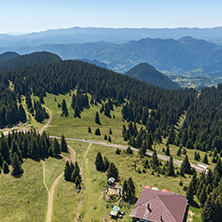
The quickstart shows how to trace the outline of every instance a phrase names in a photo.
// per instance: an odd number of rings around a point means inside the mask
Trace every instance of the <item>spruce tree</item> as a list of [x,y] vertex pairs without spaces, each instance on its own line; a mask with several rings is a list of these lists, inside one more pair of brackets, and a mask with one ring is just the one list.
[[179,148],[177,152],[177,156],[180,156],[182,153],[181,148]]
[[139,149],[139,153],[141,156],[145,156],[146,152],[146,148],[143,146]]
[[167,168],[167,175],[170,176],[175,176],[174,167],[173,162],[173,158],[174,157],[170,156],[170,160],[168,165]]
[[208,161],[207,154],[205,154],[203,159],[203,163],[208,164]]
[[69,162],[70,161],[66,161],[65,166],[64,173],[64,177],[66,181],[70,181],[71,179],[71,172],[72,174]]
[[107,139],[107,135],[105,133],[104,138],[106,141]]
[[99,135],[100,136],[101,135],[100,130],[98,127],[95,131],[95,135]]
[[89,125],[88,129],[88,133],[91,133],[91,127]]
[[109,134],[112,134],[112,129],[110,127]]
[[68,152],[68,147],[66,142],[65,139],[64,135],[62,135],[61,138],[61,151],[64,152]]
[[112,142],[111,137],[109,135],[108,140],[110,142]]
[[104,157],[104,171],[106,171],[109,167],[110,163],[107,157]]
[[191,181],[187,189],[186,196],[187,199],[189,204],[192,203],[194,195],[193,185],[192,181]]
[[12,174],[13,176],[17,176],[23,174],[24,171],[23,170],[21,166],[21,161],[20,163],[19,158],[16,152],[15,152],[12,159],[12,164],[11,162],[12,166],[13,170],[12,169]]
[[188,157],[187,154],[181,165],[181,168],[184,168],[184,173],[191,174],[192,174],[192,172]]
[[104,171],[104,164],[102,156],[100,152],[98,152],[96,157],[95,166],[96,164],[96,169],[99,171]]
[[9,172],[9,167],[7,162],[5,161],[3,161],[3,167],[2,165],[3,172],[4,174],[8,174]]
[[110,177],[114,177],[116,180],[118,177],[118,170],[114,163],[112,162],[111,162],[107,171],[107,176],[108,180]]
[[53,146],[52,148],[53,156],[59,156],[57,155],[61,154],[61,149],[58,141],[55,137],[54,139]]
[[19,106],[19,113],[20,119],[23,123],[27,121],[26,114],[24,109],[21,103]]
[[170,153],[169,144],[166,148],[165,155],[170,156]]
[[201,216],[202,222],[214,222],[211,219],[214,212],[214,208],[213,210],[214,206],[213,201],[212,194],[210,194],[209,197],[208,197],[203,209]]
[[60,115],[64,116],[64,114],[66,118],[68,115],[69,115],[66,103],[65,99],[63,99],[62,102],[62,114]]
[[100,118],[99,119],[99,114],[100,113],[96,112],[95,123],[99,124],[100,125],[101,125]]
[[155,149],[152,156],[152,161],[151,165],[153,169],[155,169],[159,166],[159,162],[156,151]]
[[204,204],[207,198],[206,190],[205,187],[201,190],[198,200],[199,198],[199,200],[201,204],[201,206],[204,206]]

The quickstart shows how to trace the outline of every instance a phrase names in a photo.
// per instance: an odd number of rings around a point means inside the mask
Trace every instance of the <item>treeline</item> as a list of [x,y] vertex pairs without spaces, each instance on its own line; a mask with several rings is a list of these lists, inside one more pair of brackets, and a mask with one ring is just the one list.
[[221,195],[222,189],[222,180],[221,178],[222,174],[222,170],[221,159],[218,159],[218,161],[213,171],[212,172],[209,168],[207,174],[203,173],[198,178],[196,173],[193,174],[191,181],[187,189],[187,193],[186,196],[190,204],[192,205],[194,201],[194,196],[196,196],[200,203],[202,208],[203,208],[202,213],[202,221],[205,222],[214,222],[219,221],[221,220],[222,212],[222,199]]
[[[152,125],[152,131],[154,131],[160,127],[161,131],[166,130],[176,123],[179,117],[195,100],[197,92],[193,89],[181,90],[176,91],[163,89],[149,85],[147,83],[136,80],[93,65],[78,61],[64,61],[60,62],[38,66],[27,67],[8,72],[1,73],[1,79],[11,80],[14,85],[14,95],[18,98],[22,95],[33,92],[35,95],[40,97],[40,101],[46,94],[46,92],[58,95],[59,93],[64,94],[69,92],[74,89],[81,89],[83,93],[88,93],[92,95],[92,101],[95,103],[100,103],[110,98],[116,105],[125,103],[125,98],[128,102],[122,109],[123,118],[129,121],[142,122],[148,125]],[[109,116],[109,111],[110,107],[108,103],[104,107],[104,112],[108,111],[105,115]],[[153,115],[148,115],[148,109],[153,109],[154,111]]]
[[34,131],[28,131],[27,133],[21,132],[16,132],[12,131],[14,132],[6,137],[2,134],[0,141],[0,168],[2,168],[4,173],[8,173],[10,171],[6,170],[11,163],[13,167],[13,159],[17,159],[20,162],[16,164],[20,166],[23,162],[23,159],[30,158],[35,160],[47,158],[50,156],[53,157],[57,157],[62,152],[60,151],[66,152],[68,151],[66,142],[64,136],[62,136],[61,141],[61,146],[57,139],[52,140],[45,132],[41,135]]
[[176,143],[180,143],[184,146],[188,148],[194,148],[198,150],[207,151],[216,149],[218,153],[222,150],[222,145],[221,147],[222,141],[222,84],[219,84],[218,87],[205,88],[202,90],[200,95],[196,102],[191,105],[187,112],[185,121],[177,137],[174,142]]

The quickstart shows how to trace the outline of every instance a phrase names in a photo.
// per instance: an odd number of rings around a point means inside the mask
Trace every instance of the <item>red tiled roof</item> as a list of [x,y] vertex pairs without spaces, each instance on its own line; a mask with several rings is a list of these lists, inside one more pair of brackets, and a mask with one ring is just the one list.
[[[132,211],[130,216],[134,218],[136,218],[153,221],[156,222],[161,222],[161,217],[163,222],[183,222],[187,206],[187,199],[178,194],[168,193],[160,191],[152,190],[145,188],[144,188]],[[148,208],[149,205],[149,210]]]

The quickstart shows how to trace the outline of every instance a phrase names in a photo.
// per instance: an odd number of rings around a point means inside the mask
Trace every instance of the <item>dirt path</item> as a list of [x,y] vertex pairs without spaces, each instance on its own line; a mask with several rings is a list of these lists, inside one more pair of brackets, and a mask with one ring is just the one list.
[[49,190],[46,184],[45,175],[45,163],[42,159],[41,163],[42,161],[43,169],[43,182],[46,189],[49,194]]
[[52,119],[52,115],[53,116],[52,112],[48,107],[44,106],[43,107],[45,108],[45,110],[46,108],[49,113],[49,118],[46,124],[38,131],[40,134],[49,126]]
[[[81,199],[78,204],[76,217],[75,218],[74,220],[75,222],[78,221],[78,217],[79,218],[82,206],[82,196]],[[84,162],[86,159],[86,157],[92,145],[91,143],[90,143],[84,155]],[[83,168],[81,166],[81,175],[82,173]]]
[[[47,189],[48,191],[48,209],[47,213],[46,222],[51,222],[52,218],[53,206],[53,198],[55,191],[55,189],[58,183],[63,176],[64,175],[64,171],[62,171],[56,179],[53,184],[49,192],[48,188]],[[69,158],[74,164],[75,160],[75,154],[76,156],[75,152],[72,147],[68,146],[68,147],[70,154],[70,158]],[[45,171],[44,169],[45,167],[43,167],[43,172],[45,175]],[[44,180],[45,181],[44,176],[43,174],[43,182]],[[44,183],[45,187],[48,187],[46,186],[45,182]],[[67,158],[65,158],[65,161],[67,161]],[[44,166],[44,164],[42,165]]]

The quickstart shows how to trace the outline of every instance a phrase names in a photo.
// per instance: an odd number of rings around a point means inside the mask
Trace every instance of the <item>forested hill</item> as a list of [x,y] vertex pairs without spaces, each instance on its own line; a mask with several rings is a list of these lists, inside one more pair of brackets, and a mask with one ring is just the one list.
[[[104,69],[94,65],[79,61],[63,61],[42,65],[38,65],[30,67],[25,67],[8,72],[1,73],[1,90],[2,94],[10,94],[14,99],[14,103],[16,104],[15,98],[19,99],[21,95],[28,95],[31,91],[42,99],[46,94],[46,92],[57,94],[61,93],[63,94],[67,93],[72,89],[78,88],[81,91],[89,93],[93,96],[93,101],[98,103],[109,98],[116,104],[124,104],[122,111],[123,118],[129,121],[142,122],[149,125],[149,130],[153,132],[157,129],[166,130],[174,125],[182,113],[193,103],[196,98],[196,91],[191,89],[174,91],[158,88],[141,81]],[[1,110],[4,105],[6,110],[11,110],[9,100],[5,99],[3,100],[6,96],[1,96]],[[14,91],[12,92],[7,91],[8,85],[8,79],[14,84]],[[8,120],[4,120],[4,112],[0,110],[0,116],[6,124]],[[149,113],[149,109],[153,109],[154,111]],[[129,102],[125,103],[126,98]],[[17,112],[13,112],[14,116]]]
[[0,59],[2,58],[6,58],[1,60],[0,61],[0,71],[12,70],[13,69],[20,67],[33,65],[38,64],[43,64],[51,62],[60,61],[61,61],[61,58],[57,55],[52,53],[46,52],[37,52],[21,56],[17,54],[17,57],[16,54],[11,52],[12,53],[5,53],[0,55]]
[[186,118],[182,128],[178,135],[179,139],[184,146],[189,146],[189,148],[195,148],[201,150],[207,151],[216,149],[217,152],[220,152],[222,149],[221,143],[222,145],[222,84],[219,84],[217,88],[213,87],[203,89],[200,96],[196,101],[196,102],[191,105],[187,112]]
[[147,63],[140,63],[127,72],[126,71],[125,75],[141,80],[153,85],[168,89],[180,89],[180,86],[176,83],[175,83],[166,76],[160,72],[155,69],[154,67]]
[[17,53],[15,52],[6,52],[1,54],[0,55],[0,62],[3,62],[8,60],[11,59],[21,56]]

